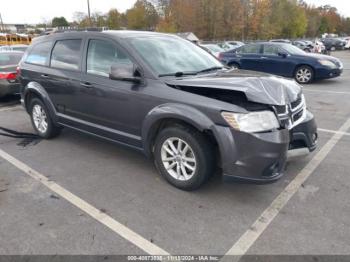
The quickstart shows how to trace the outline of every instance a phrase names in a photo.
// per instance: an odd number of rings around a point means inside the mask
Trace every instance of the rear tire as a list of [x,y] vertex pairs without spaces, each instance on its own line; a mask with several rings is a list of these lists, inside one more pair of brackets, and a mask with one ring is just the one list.
[[205,183],[214,172],[214,159],[215,161],[213,146],[203,134],[192,128],[180,126],[176,126],[172,127],[168,127],[160,131],[156,139],[155,144],[154,156],[156,167],[164,178],[172,185],[180,189],[188,191],[195,190]]
[[230,63],[229,66],[234,69],[240,69],[240,67],[238,63]]
[[314,78],[314,71],[311,67],[306,65],[301,65],[303,66],[299,66],[295,71],[294,77],[296,81],[300,84],[308,84],[312,82]]
[[53,123],[48,110],[44,103],[38,98],[33,98],[30,102],[30,110],[29,110],[31,118],[32,125],[35,130],[39,136],[43,138],[48,139],[55,137],[60,134],[61,128],[57,126]]

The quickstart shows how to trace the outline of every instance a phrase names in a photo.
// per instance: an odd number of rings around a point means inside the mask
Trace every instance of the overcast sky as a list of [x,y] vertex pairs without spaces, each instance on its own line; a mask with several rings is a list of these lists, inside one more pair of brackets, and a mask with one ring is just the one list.
[[[45,21],[49,21],[56,16],[65,16],[69,22],[73,20],[73,13],[77,11],[83,12],[87,12],[87,0],[15,0],[13,3],[8,0],[0,0],[0,10],[2,17],[4,23],[40,23]],[[117,8],[119,12],[123,12],[134,5],[135,0],[90,0],[91,11],[107,12],[110,8]],[[350,0],[306,0],[306,2],[315,4],[315,6],[329,4],[336,7],[343,15],[350,17]],[[216,0],[212,0],[214,5],[215,1]]]
[[[12,3],[8,0],[0,0],[0,11],[4,23],[40,23],[46,20],[50,20],[56,16],[64,16],[69,21],[73,21],[73,13],[77,11],[87,13],[87,0],[16,0]],[[99,11],[102,12],[106,12],[112,8],[118,9],[118,11],[123,12],[134,5],[135,0],[90,0],[90,4],[91,12]]]

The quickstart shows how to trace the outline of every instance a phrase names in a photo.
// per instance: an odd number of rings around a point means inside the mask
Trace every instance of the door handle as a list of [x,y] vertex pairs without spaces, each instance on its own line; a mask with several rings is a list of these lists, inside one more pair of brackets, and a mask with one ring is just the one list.
[[88,88],[92,88],[93,86],[91,83],[87,82],[80,82],[80,85],[85,87]]
[[262,56],[261,59],[268,59],[268,57],[266,57]]
[[41,77],[44,78],[49,78],[49,75],[45,74],[42,74]]

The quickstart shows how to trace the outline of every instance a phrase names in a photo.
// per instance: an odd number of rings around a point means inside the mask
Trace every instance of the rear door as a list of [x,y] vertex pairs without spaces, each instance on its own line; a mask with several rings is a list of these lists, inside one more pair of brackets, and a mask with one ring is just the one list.
[[261,51],[261,45],[259,44],[248,44],[238,49],[236,53],[236,57],[239,59],[241,68],[246,70],[261,71],[263,70],[262,66]]
[[81,61],[84,39],[80,38],[76,38],[72,39],[67,39],[57,40],[54,45],[52,50],[49,70],[41,75],[42,78],[46,79],[47,83],[46,89],[56,109],[59,113],[71,116],[77,116],[77,105],[79,102],[79,91],[81,76]]

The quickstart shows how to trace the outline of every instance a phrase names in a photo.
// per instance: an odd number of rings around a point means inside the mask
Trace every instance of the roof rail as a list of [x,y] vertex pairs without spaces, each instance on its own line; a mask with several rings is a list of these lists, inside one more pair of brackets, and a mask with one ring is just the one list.
[[41,35],[47,35],[59,33],[72,32],[100,32],[105,31],[110,29],[107,27],[93,27],[81,28],[69,27],[65,27],[61,28],[59,27],[52,30],[43,32]]

